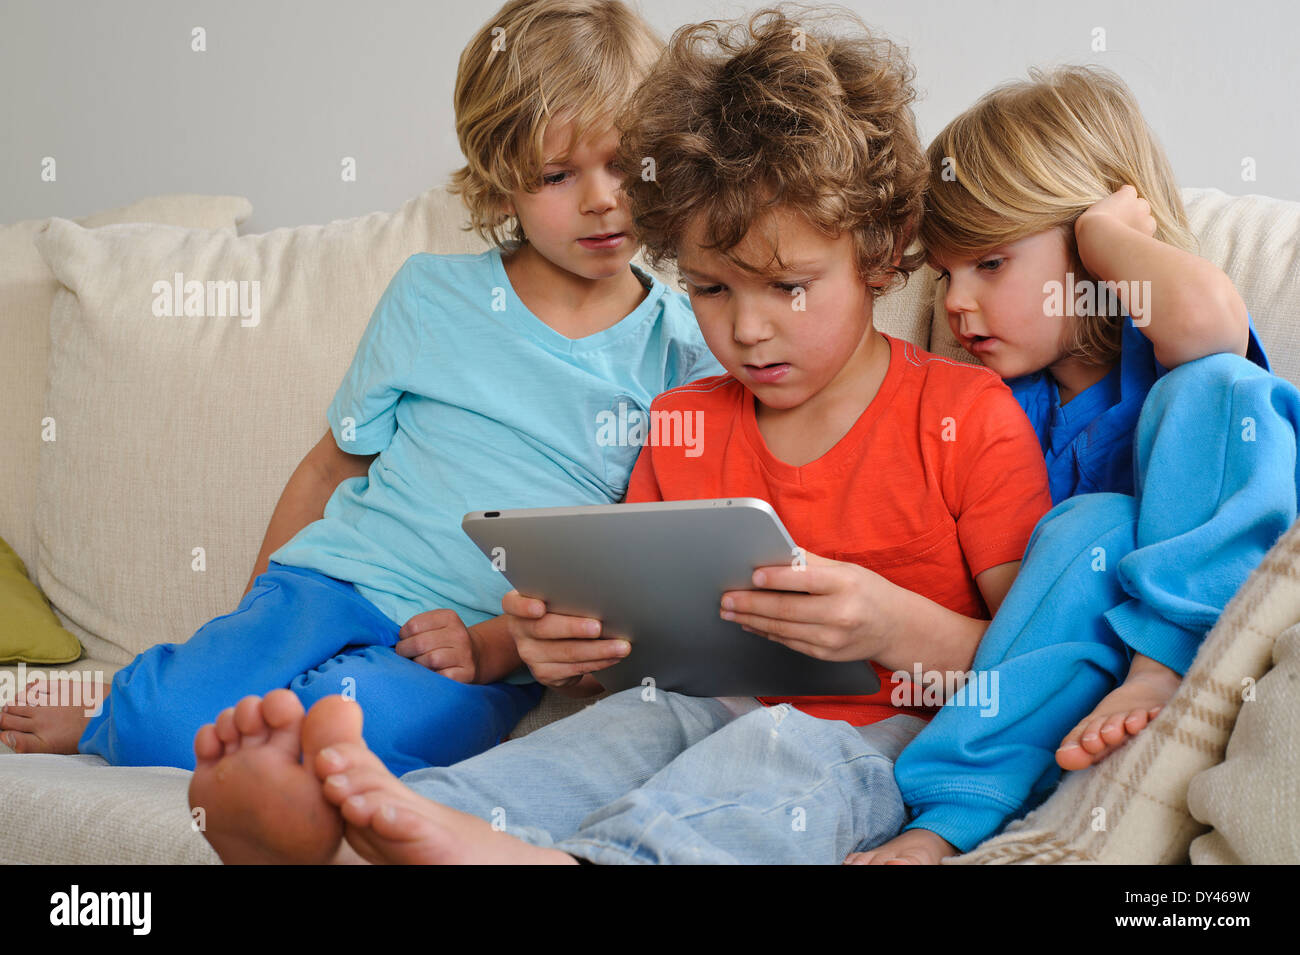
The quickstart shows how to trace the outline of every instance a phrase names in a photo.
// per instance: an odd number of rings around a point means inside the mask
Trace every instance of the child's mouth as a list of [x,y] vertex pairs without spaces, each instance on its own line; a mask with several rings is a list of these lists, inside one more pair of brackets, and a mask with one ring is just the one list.
[[780,380],[789,372],[791,366],[787,363],[780,362],[763,365],[745,364],[744,368],[751,378],[760,383],[770,383]]
[[583,237],[578,240],[579,244],[588,249],[609,249],[616,248],[624,242],[627,234],[620,232]]

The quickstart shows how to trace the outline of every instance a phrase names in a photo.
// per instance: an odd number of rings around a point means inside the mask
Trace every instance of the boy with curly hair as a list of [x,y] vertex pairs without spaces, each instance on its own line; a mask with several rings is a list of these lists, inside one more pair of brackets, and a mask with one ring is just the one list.
[[[654,410],[703,414],[703,455],[664,445],[644,448],[632,475],[628,501],[754,496],[768,500],[807,555],[807,567],[762,567],[751,590],[724,594],[718,612],[764,637],[815,657],[875,666],[883,685],[873,696],[713,700],[635,688],[458,765],[393,777],[363,746],[360,710],[342,698],[323,699],[306,714],[290,693],[241,702],[241,733],[219,723],[200,732],[192,801],[208,809],[207,837],[227,861],[320,858],[396,862],[838,862],[895,835],[906,821],[892,765],[933,709],[896,702],[895,671],[968,669],[989,617],[1011,584],[1030,533],[1049,505],[1046,471],[1033,432],[1006,386],[986,369],[943,360],[872,327],[874,300],[918,264],[904,254],[921,214],[926,169],[911,113],[911,70],[901,52],[855,18],[822,29],[823,17],[764,9],[745,22],[696,24],[680,29],[628,109],[619,165],[646,171],[626,184],[635,222],[652,261],[676,259],[706,342],[727,372],[660,395]],[[540,602],[511,592],[503,602],[520,655],[540,682],[579,694],[595,688],[591,673],[627,655],[628,642],[599,636],[599,622],[548,614]],[[271,785],[294,811],[267,809],[261,797]]]

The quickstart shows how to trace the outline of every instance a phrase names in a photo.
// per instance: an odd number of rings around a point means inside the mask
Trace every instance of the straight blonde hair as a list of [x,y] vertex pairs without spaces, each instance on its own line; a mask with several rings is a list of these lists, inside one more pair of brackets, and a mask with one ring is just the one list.
[[[1132,92],[1114,72],[1095,66],[1066,66],[1047,72],[1031,69],[1029,81],[1015,81],[996,87],[941,131],[928,148],[929,188],[919,238],[926,251],[961,256],[979,256],[995,248],[1053,228],[1062,231],[1075,275],[1088,278],[1078,254],[1073,225],[1085,210],[1127,184],[1149,203],[1157,226],[1154,238],[1195,254],[1196,248],[1173,172],[1164,152],[1142,116]],[[1122,324],[1119,316],[1076,316],[1065,341],[1066,355],[1091,364],[1111,364],[1119,358]]]
[[546,160],[541,148],[549,122],[571,120],[574,128],[566,153],[590,133],[614,128],[616,116],[662,51],[662,41],[637,13],[618,0],[510,0],[478,32],[460,56],[454,95],[456,133],[467,164],[453,173],[449,189],[463,198],[471,216],[468,229],[505,250],[527,240],[517,220],[503,211],[503,202],[514,191],[537,192]]

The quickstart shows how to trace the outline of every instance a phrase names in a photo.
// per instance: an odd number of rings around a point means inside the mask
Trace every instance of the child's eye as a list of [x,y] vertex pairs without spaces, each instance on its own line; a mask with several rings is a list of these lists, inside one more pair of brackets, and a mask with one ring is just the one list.
[[777,287],[784,291],[793,295],[801,290],[806,292],[812,283],[810,282],[796,282],[794,283],[775,283]]
[[547,185],[557,185],[563,182],[570,174],[566,171],[562,171],[543,175],[543,183]]
[[995,257],[979,262],[977,268],[984,271],[990,272],[995,271],[1000,267],[1004,260],[999,257]]
[[700,297],[712,297],[718,295],[724,287],[720,285],[704,286],[693,286],[685,280],[680,280],[680,284],[683,290],[689,294],[693,294]]

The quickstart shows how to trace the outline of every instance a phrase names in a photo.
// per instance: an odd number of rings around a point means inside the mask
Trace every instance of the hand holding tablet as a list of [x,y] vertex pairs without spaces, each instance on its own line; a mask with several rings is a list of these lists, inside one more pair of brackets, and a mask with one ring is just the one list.
[[[550,613],[529,625],[541,639],[554,642],[543,650],[551,668],[534,674],[552,686],[578,681],[577,670],[615,659],[624,639],[632,650],[616,664],[592,672],[611,691],[645,684],[699,696],[762,695],[863,695],[880,688],[873,670],[860,660],[846,663],[814,658],[721,619],[722,593],[752,589],[752,572],[759,567],[800,567],[808,558],[792,540],[768,504],[753,498],[712,500],[468,513],[461,526],[519,593],[544,601]],[[583,631],[583,617],[601,621],[598,640]],[[527,607],[528,601],[511,597],[515,608]]]

